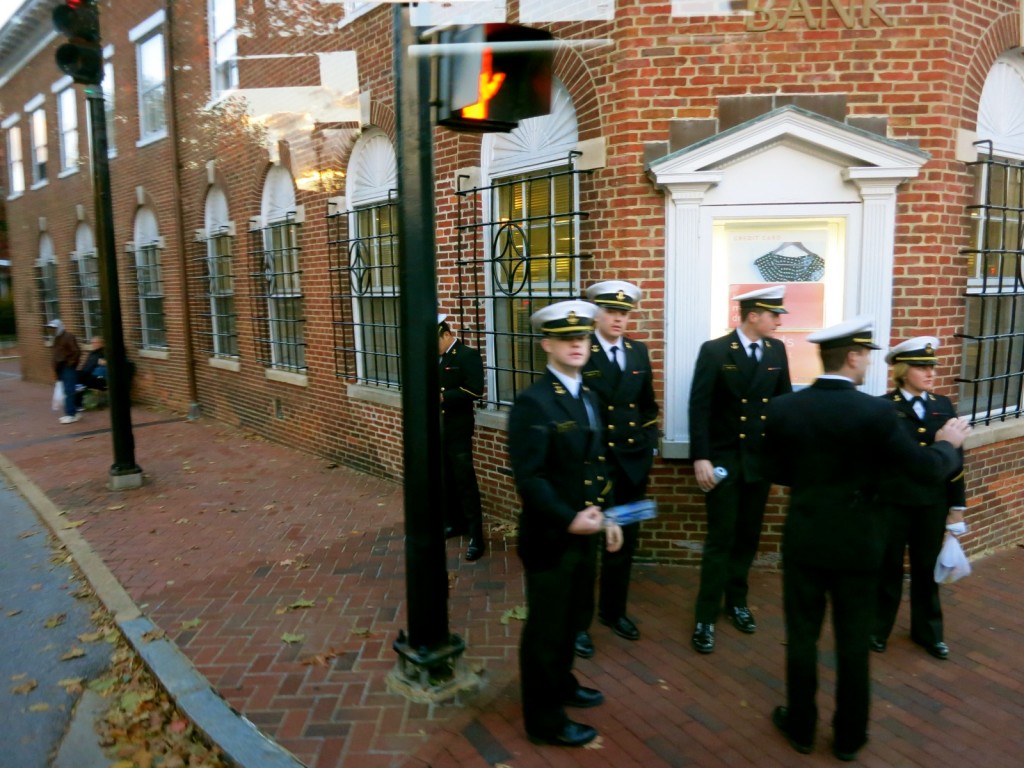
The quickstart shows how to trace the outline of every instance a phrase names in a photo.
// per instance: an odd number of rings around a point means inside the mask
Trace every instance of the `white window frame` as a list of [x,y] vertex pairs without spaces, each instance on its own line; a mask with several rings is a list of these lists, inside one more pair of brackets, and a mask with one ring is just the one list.
[[211,98],[216,101],[239,87],[239,75],[237,57],[237,21],[235,0],[209,0],[208,10],[211,87]]
[[51,236],[46,231],[40,234],[38,255],[34,265],[40,276],[37,279],[38,298],[43,315],[44,325],[60,317],[59,284],[57,274],[58,264]]
[[[163,239],[159,234],[158,223],[154,210],[144,205],[136,213],[134,229],[134,242],[128,245],[132,255],[138,304],[141,350],[164,350],[168,348],[167,335],[166,296],[163,286],[162,263]],[[150,317],[160,317],[160,328],[150,324]],[[157,288],[146,292],[141,291],[143,284]]]
[[114,49],[112,45],[104,46],[103,53],[104,60],[103,65],[104,76],[102,85],[103,91],[105,126],[108,149],[108,159],[117,157],[116,139],[117,135],[116,120],[116,85],[114,65],[113,61]]
[[208,192],[205,206],[206,272],[206,291],[209,302],[213,358],[238,359],[238,318],[235,304],[234,247],[235,224],[230,220],[226,194],[219,186],[212,186]]
[[29,118],[30,158],[32,184],[30,189],[36,189],[48,185],[48,129],[45,108],[41,94],[29,104],[35,104],[34,108],[26,105]]
[[15,113],[4,120],[0,126],[5,131],[7,167],[7,199],[12,200],[21,196],[25,190],[25,176],[23,148],[20,120],[20,113]]
[[[141,147],[167,137],[166,68],[167,64],[165,38],[163,28],[165,14],[162,9],[129,31],[129,41],[134,44],[136,55],[136,78],[137,82],[140,138],[136,141],[136,146]],[[158,39],[163,71],[159,81],[143,83],[143,64],[144,48]],[[155,96],[159,96],[161,120],[159,125],[150,125],[147,116],[147,100],[152,98],[155,103]]]
[[87,340],[94,336],[102,336],[102,312],[99,279],[99,268],[98,255],[91,227],[86,222],[80,222],[75,232],[76,250],[70,255],[76,271],[84,335]]
[[55,91],[57,110],[58,132],[61,169],[57,177],[61,178],[78,172],[80,158],[78,110],[76,93],[70,77],[55,84]]
[[[283,316],[281,310],[287,302],[298,302],[298,315],[305,317],[305,300],[301,283],[301,251],[298,228],[304,220],[304,209],[296,204],[294,180],[289,171],[280,166],[273,166],[265,181],[261,206],[263,261],[263,268],[267,276],[267,310],[270,352],[272,370],[305,375],[307,368],[304,324],[297,324],[296,339],[285,338],[281,331],[285,322],[294,318]],[[288,352],[288,347],[294,347],[297,357]],[[276,263],[277,254],[287,262]],[[274,275],[282,276],[279,281]]]

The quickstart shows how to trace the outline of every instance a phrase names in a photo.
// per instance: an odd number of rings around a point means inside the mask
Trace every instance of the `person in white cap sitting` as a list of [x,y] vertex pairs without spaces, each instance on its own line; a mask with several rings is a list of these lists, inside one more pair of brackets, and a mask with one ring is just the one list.
[[[596,283],[587,288],[586,297],[598,306],[595,330],[591,337],[591,356],[583,371],[584,382],[598,396],[605,421],[605,452],[617,506],[644,499],[659,436],[657,421],[659,410],[653,387],[653,373],[647,348],[644,344],[625,335],[630,316],[641,296],[641,288],[627,281],[609,280]],[[639,629],[626,613],[631,567],[641,527],[638,522],[623,526],[624,544],[616,553],[603,552],[599,580],[598,620],[621,637],[633,641],[640,638]],[[588,631],[595,611],[592,601],[580,614],[575,645],[576,654],[586,659],[596,652]]]
[[[898,613],[903,592],[905,550],[909,549],[910,569],[910,638],[937,659],[945,660],[950,650],[944,640],[942,609],[934,576],[934,568],[946,534],[946,526],[961,523],[966,506],[964,475],[960,472],[943,482],[921,482],[902,472],[893,472],[882,488],[882,497],[890,509],[887,539],[879,584],[877,610],[870,645],[877,652],[884,652]],[[921,446],[932,445],[937,431],[957,413],[949,398],[932,392],[939,340],[929,335],[907,339],[893,347],[886,357],[896,388],[881,397],[894,404],[901,428]]]
[[584,384],[580,372],[590,356],[590,335],[597,306],[582,300],[561,301],[534,312],[530,320],[547,358],[547,370],[517,397],[509,416],[508,449],[515,483],[522,502],[519,524],[518,553],[524,566],[527,610],[519,651],[522,703],[526,732],[533,742],[564,746],[583,746],[598,736],[595,728],[569,719],[565,707],[587,708],[599,705],[605,700],[601,691],[580,685],[572,672],[577,613],[582,602],[593,599],[598,533],[606,532],[607,548],[613,552],[622,545],[622,531],[616,524],[605,525],[602,507],[611,506],[611,485],[604,457],[600,403]]
[[[707,527],[701,562],[700,585],[695,608],[695,627],[690,644],[700,653],[712,653],[715,645],[715,621],[723,609],[735,628],[750,635],[756,631],[755,619],[748,605],[748,574],[757,550],[770,483],[762,473],[763,410],[771,399],[792,390],[787,355],[783,344],[772,339],[786,311],[783,305],[786,286],[771,286],[735,296],[740,312],[740,326],[724,336],[705,342],[698,353],[689,402],[691,453],[696,481],[706,495]],[[728,478],[716,481],[715,468],[725,469]]]
[[887,518],[879,493],[884,477],[895,467],[923,482],[940,483],[961,470],[961,455],[958,449],[972,428],[966,422],[952,418],[936,432],[934,444],[922,449],[900,426],[892,405],[856,389],[864,382],[874,344],[871,318],[859,317],[808,335],[808,341],[818,344],[824,372],[810,387],[773,400],[766,409],[765,472],[770,481],[791,488],[782,541],[784,614],[786,633],[786,705],[774,709],[771,721],[797,752],[813,752],[818,715],[816,700],[818,645],[827,602],[831,601],[835,646],[836,672],[833,754],[842,761],[852,761],[867,741],[870,700],[869,641]]
[[58,319],[53,319],[47,324],[47,328],[53,330],[54,334],[51,347],[53,367],[56,381],[62,382],[64,393],[64,415],[58,419],[61,424],[76,423],[79,419],[76,400],[77,369],[81,352],[79,345],[75,336],[65,329],[63,322]]

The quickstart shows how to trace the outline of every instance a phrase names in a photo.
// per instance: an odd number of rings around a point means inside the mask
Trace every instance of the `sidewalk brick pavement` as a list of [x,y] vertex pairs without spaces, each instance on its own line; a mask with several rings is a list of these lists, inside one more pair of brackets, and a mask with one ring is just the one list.
[[[406,620],[401,488],[205,418],[191,424],[176,414],[133,408],[137,460],[146,475],[142,489],[116,493],[105,488],[112,455],[107,411],[86,412],[78,424],[60,426],[49,408],[49,387],[20,381],[16,359],[0,361],[0,451],[36,483],[79,530],[146,614],[176,643],[228,702],[310,768],[397,766],[547,768],[654,768],[690,766],[819,766],[836,764],[829,751],[833,682],[830,634],[822,639],[821,721],[816,754],[800,757],[772,729],[770,711],[784,700],[780,578],[773,569],[754,572],[751,593],[760,631],[750,638],[721,623],[716,653],[699,657],[688,645],[697,574],[691,567],[639,566],[631,592],[631,610],[643,637],[632,644],[595,625],[596,657],[576,665],[581,680],[606,692],[606,705],[578,715],[602,732],[594,748],[571,750],[530,745],[522,729],[516,671],[519,622],[500,623],[504,612],[524,603],[519,562],[501,527],[491,529],[489,554],[476,563],[464,563],[458,540],[448,544],[450,627],[467,641],[466,664],[484,674],[484,689],[463,704],[429,709],[386,692],[385,677],[396,663],[392,643]],[[871,657],[874,692],[870,743],[858,757],[863,766],[996,768],[1020,765],[1024,740],[1024,551],[1014,547],[977,560],[970,578],[942,590],[951,660],[935,661],[910,643],[905,606],[886,654]],[[285,632],[304,636],[299,644],[282,642]],[[313,600],[311,608],[289,608],[298,600]]]

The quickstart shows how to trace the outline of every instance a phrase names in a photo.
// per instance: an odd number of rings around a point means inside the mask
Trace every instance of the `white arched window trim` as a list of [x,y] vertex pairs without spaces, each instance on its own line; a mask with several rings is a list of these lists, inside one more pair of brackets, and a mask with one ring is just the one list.
[[1015,159],[1024,159],[1024,64],[1023,49],[1019,48],[1003,53],[995,62],[987,75],[980,100],[977,122],[977,141],[992,141],[994,154]]

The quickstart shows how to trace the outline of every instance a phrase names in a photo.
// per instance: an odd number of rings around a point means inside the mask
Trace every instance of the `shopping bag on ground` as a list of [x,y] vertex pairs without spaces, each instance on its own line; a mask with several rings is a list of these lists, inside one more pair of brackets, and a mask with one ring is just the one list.
[[947,535],[935,566],[934,576],[936,583],[952,583],[970,574],[971,567],[957,537],[953,535]]
[[59,411],[63,409],[65,396],[64,395],[64,387],[62,381],[57,381],[54,387],[51,406],[53,411]]

